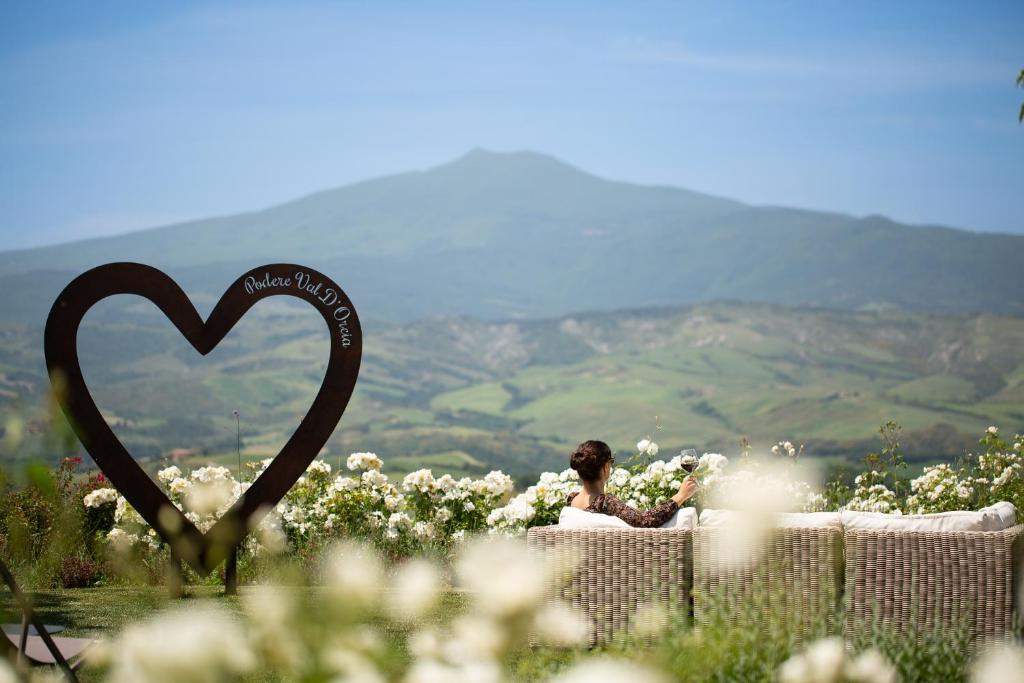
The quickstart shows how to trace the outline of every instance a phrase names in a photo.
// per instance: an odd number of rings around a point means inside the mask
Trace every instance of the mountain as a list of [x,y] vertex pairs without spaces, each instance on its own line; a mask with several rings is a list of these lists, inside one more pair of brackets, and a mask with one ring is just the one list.
[[[349,452],[368,450],[381,454],[392,473],[427,467],[463,475],[500,468],[525,481],[544,469],[563,468],[572,445],[588,438],[603,438],[625,457],[638,439],[650,434],[667,453],[689,446],[735,454],[744,436],[762,451],[782,438],[805,444],[807,457],[854,462],[879,445],[873,436],[880,423],[895,419],[907,429],[903,441],[913,464],[946,460],[971,448],[987,425],[996,424],[1009,434],[1024,427],[1024,318],[998,316],[790,309],[764,304],[715,303],[681,307],[591,312],[540,320],[485,320],[469,317],[434,317],[411,323],[367,323],[363,366],[351,405],[328,443],[328,459],[335,464]],[[327,353],[327,335],[322,322],[312,310],[256,309],[208,357],[200,357],[164,319],[123,322],[87,318],[79,337],[83,370],[98,404],[128,448],[154,468],[171,449],[196,450],[190,463],[213,462],[236,467],[234,409],[240,410],[245,460],[275,455],[303,415],[320,383]],[[47,386],[37,325],[0,323],[0,425],[9,425],[20,408],[43,405]],[[22,455],[55,452],[43,442],[18,449]],[[25,434],[38,434],[38,413],[26,420]]]
[[346,288],[364,319],[403,322],[434,315],[471,315],[488,319],[552,317],[578,311],[682,304],[727,299],[847,309],[901,309],[926,311],[1024,313],[1024,237],[899,224],[879,216],[862,217],[747,204],[671,187],[650,187],[601,179],[547,156],[529,152],[501,153],[478,150],[430,170],[385,177],[319,193],[263,210],[57,246],[0,253],[0,319],[39,323],[62,286],[85,268],[115,260],[141,261],[167,270],[205,310],[237,275],[262,262],[297,261],[324,270]]

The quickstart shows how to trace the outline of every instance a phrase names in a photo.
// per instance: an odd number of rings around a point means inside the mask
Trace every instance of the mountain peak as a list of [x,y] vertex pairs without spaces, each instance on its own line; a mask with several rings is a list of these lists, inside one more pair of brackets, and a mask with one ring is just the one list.
[[557,172],[590,178],[596,177],[553,156],[529,150],[499,151],[476,147],[454,160],[433,168],[434,171],[452,170],[462,172],[478,173],[482,171],[516,173]]

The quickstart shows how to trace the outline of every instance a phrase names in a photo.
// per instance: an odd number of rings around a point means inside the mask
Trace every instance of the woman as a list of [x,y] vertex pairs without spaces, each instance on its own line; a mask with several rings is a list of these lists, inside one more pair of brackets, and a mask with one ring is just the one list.
[[610,475],[614,458],[608,445],[602,441],[590,440],[579,445],[571,456],[570,465],[580,476],[582,490],[569,495],[567,502],[569,506],[587,511],[616,516],[634,527],[659,527],[667,521],[685,501],[694,495],[698,487],[696,479],[691,475],[685,478],[676,493],[668,500],[648,510],[641,512],[627,505],[613,495],[604,494],[604,487]]

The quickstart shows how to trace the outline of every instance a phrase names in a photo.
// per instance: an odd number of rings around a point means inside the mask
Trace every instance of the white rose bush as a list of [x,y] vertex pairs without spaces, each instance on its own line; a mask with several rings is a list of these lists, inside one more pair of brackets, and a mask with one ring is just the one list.
[[[569,494],[580,489],[579,475],[571,469],[542,473],[536,482],[515,495],[513,479],[498,470],[479,478],[436,476],[427,468],[416,471],[393,483],[382,471],[383,461],[373,453],[354,453],[347,458],[344,472],[336,473],[328,462],[315,460],[281,503],[268,513],[243,550],[258,556],[267,546],[284,545],[311,558],[336,538],[358,538],[393,557],[434,552],[445,553],[475,533],[521,535],[530,527],[556,523]],[[734,461],[719,453],[705,453],[697,458],[694,473],[701,487],[688,504],[700,507],[732,507],[753,496],[776,511],[813,511],[845,509],[897,514],[916,514],[978,508],[1006,499],[1024,510],[1024,437],[1004,441],[993,426],[981,438],[982,454],[965,456],[957,465],[942,463],[925,467],[919,477],[901,481],[882,459],[872,460],[872,468],[856,476],[850,489],[835,481],[823,488],[799,465],[804,446],[781,440],[760,458],[745,452]],[[184,474],[177,465],[160,470],[156,478],[170,499],[201,530],[206,531],[268,465],[269,459],[249,464],[248,481],[238,481],[226,467],[206,466]],[[661,448],[647,437],[623,466],[613,467],[605,491],[642,510],[658,504],[675,493],[686,476],[682,455],[654,461]],[[87,513],[108,521],[102,532],[109,546],[147,554],[161,551],[162,540],[114,489],[105,487],[90,491],[82,501]]]

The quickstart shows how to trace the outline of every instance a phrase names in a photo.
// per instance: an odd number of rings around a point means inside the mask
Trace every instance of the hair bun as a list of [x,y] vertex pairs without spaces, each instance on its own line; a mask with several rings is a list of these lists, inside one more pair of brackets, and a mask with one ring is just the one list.
[[570,467],[577,472],[583,481],[592,481],[598,479],[605,464],[611,461],[612,455],[610,448],[605,442],[594,440],[589,440],[579,444],[570,457]]

